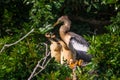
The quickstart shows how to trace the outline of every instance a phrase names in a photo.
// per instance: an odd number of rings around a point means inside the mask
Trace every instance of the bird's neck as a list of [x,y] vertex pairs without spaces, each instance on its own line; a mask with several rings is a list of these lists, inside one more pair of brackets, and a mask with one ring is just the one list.
[[59,30],[60,36],[62,39],[62,40],[66,39],[63,37],[65,37],[67,33],[70,29],[70,23],[69,22],[65,22],[60,28]]
[[69,49],[66,44],[66,43],[61,40],[59,42],[61,45],[63,50],[69,50]]
[[51,44],[57,43],[57,42],[50,38],[49,37],[49,41],[51,42]]

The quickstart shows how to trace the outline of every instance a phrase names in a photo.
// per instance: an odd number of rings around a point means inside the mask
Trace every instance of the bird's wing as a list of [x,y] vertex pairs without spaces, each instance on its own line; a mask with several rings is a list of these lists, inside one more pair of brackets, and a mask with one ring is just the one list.
[[70,44],[69,42],[70,46],[72,46],[75,50],[80,51],[85,51],[85,53],[88,49],[88,46],[87,45],[82,43],[82,41],[78,41],[76,38],[72,37],[70,40]]
[[[69,44],[70,49],[74,52],[76,52],[76,59],[83,59],[85,61],[89,62],[91,59],[92,58],[91,55],[87,54],[87,51],[89,47],[88,43],[85,39],[78,35],[74,34],[75,35],[71,37]],[[72,33],[72,35],[73,35],[73,34]]]
[[70,35],[71,35],[71,39],[74,39],[75,40],[79,43],[84,45],[89,46],[89,43],[81,36],[72,32],[67,33]]

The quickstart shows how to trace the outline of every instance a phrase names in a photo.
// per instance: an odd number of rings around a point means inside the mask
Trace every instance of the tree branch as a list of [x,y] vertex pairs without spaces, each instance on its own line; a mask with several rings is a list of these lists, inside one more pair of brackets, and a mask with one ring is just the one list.
[[33,29],[30,31],[24,36],[15,42],[10,44],[5,44],[0,51],[0,55],[6,47],[9,47],[14,45],[20,42],[21,41],[34,31],[34,29]]
[[[37,75],[46,68],[47,64],[49,63],[52,58],[49,58],[48,60],[49,55],[50,57],[50,52],[48,52],[48,48],[47,44],[44,43],[44,44],[46,47],[45,57],[44,57],[40,60],[38,61],[37,65],[36,65],[28,79],[29,80],[30,80],[35,76]],[[37,68],[38,70],[40,67],[40,69],[37,73]]]
[[99,25],[106,25],[110,24],[110,21],[108,20],[98,20],[90,18],[88,19],[81,16],[72,16],[71,19],[80,21],[89,23],[89,24],[101,26]]

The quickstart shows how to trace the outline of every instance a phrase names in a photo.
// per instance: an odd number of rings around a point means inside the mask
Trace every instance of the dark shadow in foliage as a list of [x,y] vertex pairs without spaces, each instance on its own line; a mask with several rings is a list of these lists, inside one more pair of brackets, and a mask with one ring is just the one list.
[[21,26],[24,24],[23,23],[31,21],[29,19],[29,11],[30,11],[32,7],[32,3],[28,4],[23,0],[11,0],[3,1],[4,0],[0,1],[0,34],[1,32],[0,37],[2,37],[6,35],[12,35],[20,33],[16,31],[18,31],[23,29],[25,27]]

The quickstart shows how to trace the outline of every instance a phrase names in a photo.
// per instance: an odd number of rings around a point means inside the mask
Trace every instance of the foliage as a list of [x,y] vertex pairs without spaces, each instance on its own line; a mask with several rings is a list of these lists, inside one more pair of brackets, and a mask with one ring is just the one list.
[[[14,43],[14,42],[18,40],[30,31],[30,30],[34,28],[35,29],[33,33],[32,33],[24,39],[15,45],[8,47],[5,48],[1,54],[0,52],[0,80],[27,80],[30,75],[38,61],[43,57],[44,57],[45,51],[45,46],[41,44],[43,43],[47,43],[47,41],[44,35],[46,32],[51,31],[56,32],[58,35],[58,30],[56,29],[52,29],[52,25],[56,20],[56,19],[62,15],[67,15],[71,17],[72,23],[71,31],[87,36],[85,38],[88,40],[91,45],[90,48],[89,53],[93,55],[93,60],[87,66],[83,68],[79,68],[76,72],[78,76],[78,78],[84,80],[91,79],[91,80],[95,79],[100,80],[119,79],[120,73],[119,66],[120,68],[120,60],[119,62],[120,54],[120,40],[119,36],[120,32],[119,28],[120,22],[120,13],[118,13],[120,9],[120,7],[119,0],[65,0],[13,0],[1,0],[0,3],[0,49],[6,44]],[[72,71],[67,67],[69,66],[61,65],[53,60],[55,59],[53,59],[42,72],[33,78],[33,80],[43,80],[47,79],[52,80],[64,80],[68,78],[72,79],[71,78],[71,73]],[[101,27],[97,30],[99,31],[99,29],[103,30],[104,25],[98,24],[97,27],[95,24],[91,24],[90,19],[105,21],[104,20],[110,21],[111,18],[111,24],[107,25],[105,25],[107,27],[105,27],[107,31],[100,34],[97,34],[93,35],[94,31],[93,29],[95,28]],[[83,17],[84,21],[75,20],[72,16],[76,16]],[[92,27],[90,26],[94,26],[94,28]]]
[[93,59],[92,63],[89,65],[91,65],[91,69],[95,71],[96,73],[96,78],[99,79],[103,79],[108,80],[115,79],[119,78],[120,74],[119,68],[120,66],[119,62],[120,64],[119,58],[120,60],[120,37],[119,39],[120,30],[119,32],[120,27],[119,29],[120,19],[120,13],[118,13],[118,15],[114,18],[112,18],[112,24],[111,24],[107,26],[106,27],[108,31],[109,32],[102,35],[94,36],[90,39],[91,46],[90,49],[90,53],[92,53],[94,58]]
[[[76,0],[78,1],[68,0],[70,1],[65,0],[64,4],[62,8],[65,14],[66,13],[71,15],[75,14],[73,15],[82,15],[88,17],[88,16],[91,17],[97,18],[98,16],[99,19],[103,18],[103,20],[106,16],[106,19],[109,15],[112,16],[111,14],[114,12],[119,11],[120,7],[119,5],[119,1],[117,0]],[[112,13],[107,13],[110,12]],[[112,10],[114,11],[111,11]]]
[[[70,68],[67,66],[58,64],[58,63],[54,61],[54,58],[50,63],[50,65],[49,63],[45,71],[44,71],[40,74],[41,75],[36,78],[39,80],[43,80],[47,79],[52,80],[63,80],[67,78],[67,77],[71,78],[71,72],[72,72]],[[61,77],[60,78],[60,76],[61,76]]]

